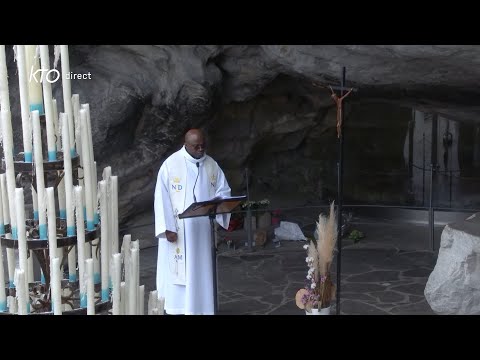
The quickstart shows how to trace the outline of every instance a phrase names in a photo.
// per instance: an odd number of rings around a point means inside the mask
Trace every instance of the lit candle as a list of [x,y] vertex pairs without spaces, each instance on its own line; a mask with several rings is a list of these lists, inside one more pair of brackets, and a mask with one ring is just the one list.
[[32,161],[32,128],[31,126],[28,89],[28,82],[25,53],[25,45],[16,45],[17,66],[19,83],[19,89],[21,112],[24,153],[24,161],[31,163]]
[[[46,125],[47,141],[48,157],[48,161],[56,161],[56,145],[54,123],[54,119],[52,97],[51,83],[48,80],[47,74],[42,81],[44,100],[45,110]],[[50,66],[48,45],[40,45],[41,63],[41,67],[44,74],[46,74],[50,71]]]
[[95,315],[95,301],[94,280],[93,259],[90,258],[85,260],[85,264],[87,276],[87,315]]
[[83,205],[83,188],[80,186],[75,186],[74,192],[75,192],[76,223],[77,235],[78,260],[79,274],[80,303],[81,308],[87,308],[87,302],[85,280],[85,230],[84,226]]
[[[27,266],[27,247],[26,230],[24,196],[24,192],[23,188],[16,188],[15,191],[16,215],[18,222],[18,243],[19,265],[20,269],[22,270],[24,275],[23,282],[16,282],[17,292],[22,285],[25,296],[24,301],[27,301],[26,297],[28,293],[28,285],[26,276]],[[21,305],[19,302],[19,309]]]
[[119,250],[119,234],[118,211],[118,176],[111,176],[111,200],[112,217],[111,215],[112,223],[112,228],[111,232],[112,240],[112,252],[117,253]]
[[51,264],[51,290],[52,308],[54,315],[62,315],[62,306],[61,293],[62,295],[61,286],[60,261],[60,259],[56,257],[52,259]]
[[120,310],[121,288],[121,253],[117,253],[112,255],[113,263],[113,275],[112,281],[113,285],[112,290],[112,315],[120,315]]
[[8,79],[8,75],[6,62],[5,45],[0,45],[0,109],[10,110],[9,94]]
[[[33,138],[34,144],[34,152],[35,168],[36,174],[44,174],[43,167],[43,163],[42,146],[40,124],[39,112],[35,110],[36,111],[32,111]],[[37,191],[39,219],[39,231],[40,239],[47,240],[46,208],[45,199],[45,181],[44,176],[36,176]]]
[[108,301],[109,297],[109,266],[108,262],[109,258],[108,242],[109,238],[108,229],[109,225],[107,216],[104,217],[103,214],[107,215],[107,200],[106,196],[107,188],[105,180],[99,181],[100,191],[100,211],[102,215],[101,224],[101,231],[100,240],[101,250],[101,297],[102,301]]
[[26,70],[28,82],[28,95],[30,111],[38,110],[40,115],[44,115],[43,97],[42,90],[41,81],[40,83],[41,75],[39,69],[40,69],[39,58],[36,53],[37,51],[37,45],[25,45],[25,56]]
[[70,69],[69,60],[68,45],[60,45],[61,57],[62,83],[64,106],[64,110],[68,116],[68,129],[69,133],[70,145],[71,156],[74,157],[75,155],[75,147],[74,120],[73,109],[72,105],[71,82],[69,77]]
[[22,269],[18,269],[18,267],[15,271],[15,277],[16,291],[18,299],[18,315],[27,315],[27,294],[25,286],[22,286],[22,284],[26,284],[25,273],[26,272]]
[[3,143],[3,147],[6,171],[5,170],[8,199],[11,230],[12,238],[17,240],[17,227],[15,205],[15,179],[14,168],[13,145],[13,137],[11,119],[11,114],[9,110],[1,110],[1,124]]

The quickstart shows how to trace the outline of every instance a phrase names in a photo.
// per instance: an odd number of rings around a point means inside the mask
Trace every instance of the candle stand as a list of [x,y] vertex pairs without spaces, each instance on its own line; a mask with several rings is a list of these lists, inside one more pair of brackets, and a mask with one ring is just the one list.
[[[36,281],[29,284],[30,314],[53,314],[51,309],[50,268],[49,243],[47,239],[40,239],[39,232],[39,220],[26,219],[27,247],[36,256],[45,281]],[[80,307],[80,297],[79,280],[71,281],[67,279],[61,279],[62,293],[62,303],[70,306],[72,310],[63,311],[63,314],[87,314],[87,308]],[[29,184],[36,190],[35,162],[28,163],[23,161],[23,152],[14,155],[14,166],[16,178],[16,187],[28,188]],[[43,161],[45,188],[52,187],[56,190],[64,175],[64,165],[63,152],[57,151],[57,161]],[[66,219],[56,217],[57,248],[64,253],[61,267],[67,264],[68,254],[77,243],[77,236],[67,236],[67,230]],[[97,245],[91,244],[93,240],[100,238],[100,228],[97,224],[94,230],[87,230],[85,225],[85,243],[92,247],[92,254],[100,252],[100,241]],[[111,301],[101,301],[101,296],[95,296],[95,314],[106,313],[111,309]],[[74,185],[78,185],[78,168],[80,168],[80,156],[76,154],[71,158],[72,168],[72,176]],[[18,240],[8,238],[4,234],[0,238],[3,247],[18,249]],[[16,288],[6,288],[7,296],[16,296]],[[42,134],[45,134],[45,117],[41,115]],[[95,293],[101,292],[101,284],[95,284]],[[46,149],[46,137],[42,136],[42,149]],[[2,169],[6,170],[5,159],[2,159]],[[7,234],[10,230],[10,225],[6,229]],[[47,158],[45,153],[43,159]],[[5,312],[0,314],[10,314]]]

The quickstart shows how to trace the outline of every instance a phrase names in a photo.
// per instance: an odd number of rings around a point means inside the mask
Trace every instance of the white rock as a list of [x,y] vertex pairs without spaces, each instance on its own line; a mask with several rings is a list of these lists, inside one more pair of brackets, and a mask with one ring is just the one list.
[[468,314],[480,314],[480,227],[471,220],[457,223],[446,225],[441,236],[441,243],[436,265],[427,282],[424,293],[427,301],[435,313],[444,315],[449,314],[463,315]]

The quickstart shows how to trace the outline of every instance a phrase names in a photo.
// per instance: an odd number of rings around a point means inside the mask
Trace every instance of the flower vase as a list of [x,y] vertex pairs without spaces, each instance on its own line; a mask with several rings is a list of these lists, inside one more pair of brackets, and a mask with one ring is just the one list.
[[330,306],[325,308],[320,309],[316,309],[316,308],[311,309],[311,312],[306,311],[306,315],[330,315]]

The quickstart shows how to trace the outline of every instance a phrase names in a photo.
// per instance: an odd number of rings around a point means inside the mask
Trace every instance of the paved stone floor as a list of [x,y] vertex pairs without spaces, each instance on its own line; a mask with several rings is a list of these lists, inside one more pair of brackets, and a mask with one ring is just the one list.
[[[365,238],[355,244],[350,240],[343,240],[342,245],[341,264],[340,313],[346,315],[434,315],[423,294],[428,277],[435,265],[437,252],[429,249],[429,233],[427,225],[398,224],[357,219],[350,225],[366,234]],[[296,291],[303,286],[307,270],[304,247],[305,241],[282,241],[279,247],[275,247],[271,242],[266,244],[264,248],[250,248],[240,245],[234,250],[222,243],[219,248],[218,263],[218,283],[219,315],[304,315],[303,311],[296,307],[294,300]],[[146,294],[155,288],[155,279],[157,248],[151,236],[151,225],[132,229],[132,239],[137,238],[141,239],[141,284],[144,284]],[[435,227],[435,240],[438,245],[443,227]],[[332,267],[335,280],[336,262]],[[334,305],[331,313],[337,313]]]

